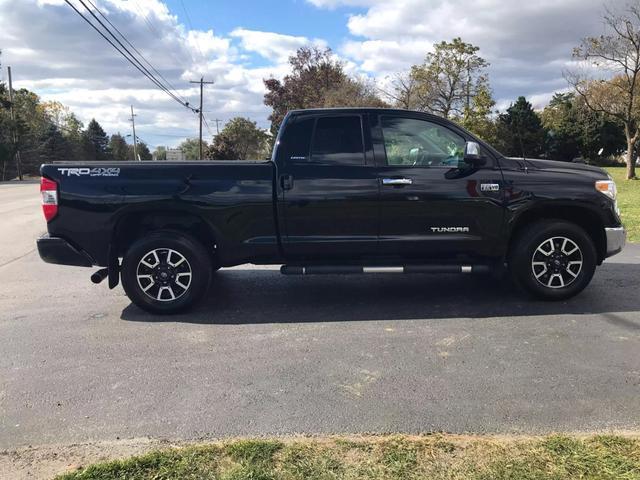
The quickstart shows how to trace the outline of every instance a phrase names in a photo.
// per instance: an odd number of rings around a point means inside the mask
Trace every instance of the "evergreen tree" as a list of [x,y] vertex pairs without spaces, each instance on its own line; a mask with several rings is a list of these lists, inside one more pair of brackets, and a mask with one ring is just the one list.
[[49,163],[57,161],[68,161],[71,154],[71,149],[69,143],[56,126],[51,124],[41,137],[39,140],[39,144],[37,150],[40,163]]
[[119,133],[112,135],[109,141],[109,148],[112,154],[113,160],[118,161],[122,161],[131,160],[133,157],[129,155],[129,147],[124,137]]
[[[148,147],[145,142],[138,140],[137,145],[137,154],[141,161],[152,160],[152,155]],[[128,158],[134,158],[134,145],[128,145]],[[139,160],[136,157],[135,160]]]
[[112,155],[109,146],[109,140],[104,130],[96,120],[92,118],[83,134],[83,141],[87,158],[87,160],[96,160],[103,161],[112,159]]
[[539,157],[544,154],[544,144],[545,134],[540,117],[536,113],[531,105],[524,96],[520,96],[515,103],[510,106],[504,114],[499,115],[497,123],[497,135],[498,141],[496,147],[508,156]]
[[542,112],[542,119],[543,125],[546,131],[546,157],[556,160],[570,161],[580,155],[580,145],[579,141],[580,133],[580,126],[578,118],[578,113],[575,104],[575,97],[573,93],[556,93],[553,97],[548,106]]

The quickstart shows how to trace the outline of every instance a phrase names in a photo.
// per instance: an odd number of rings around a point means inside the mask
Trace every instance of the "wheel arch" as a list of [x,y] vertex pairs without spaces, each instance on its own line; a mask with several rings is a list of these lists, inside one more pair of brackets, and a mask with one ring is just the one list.
[[512,224],[509,241],[509,253],[520,233],[529,225],[538,220],[559,220],[575,224],[581,227],[589,236],[593,241],[596,251],[598,264],[601,264],[606,256],[606,239],[603,220],[599,214],[588,207],[562,204],[563,205],[546,205],[530,209],[519,214]]
[[187,234],[202,244],[215,262],[220,247],[219,240],[221,236],[212,225],[199,215],[184,211],[161,211],[151,210],[126,212],[118,218],[113,229],[112,246],[112,256],[122,257],[135,241],[154,231],[170,231]]

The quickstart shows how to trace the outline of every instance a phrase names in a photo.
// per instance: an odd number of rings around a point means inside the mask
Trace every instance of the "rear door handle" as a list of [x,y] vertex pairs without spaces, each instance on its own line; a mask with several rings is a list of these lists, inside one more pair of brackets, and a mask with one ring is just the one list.
[[283,190],[289,190],[293,188],[293,175],[281,175],[280,180],[281,186]]
[[413,180],[409,178],[383,178],[382,180],[382,184],[385,185],[411,185],[413,182]]

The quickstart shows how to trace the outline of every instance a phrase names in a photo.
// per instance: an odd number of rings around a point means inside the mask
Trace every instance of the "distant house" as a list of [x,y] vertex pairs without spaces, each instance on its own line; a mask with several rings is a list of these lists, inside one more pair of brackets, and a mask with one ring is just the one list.
[[169,161],[184,161],[187,159],[183,150],[178,148],[173,149],[169,147],[166,151],[166,160]]

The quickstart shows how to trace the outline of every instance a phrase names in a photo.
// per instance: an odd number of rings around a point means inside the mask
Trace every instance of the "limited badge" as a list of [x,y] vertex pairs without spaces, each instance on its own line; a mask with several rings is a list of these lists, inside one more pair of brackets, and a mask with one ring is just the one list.
[[499,184],[495,183],[484,183],[480,185],[481,189],[481,191],[486,192],[493,192],[501,190]]

